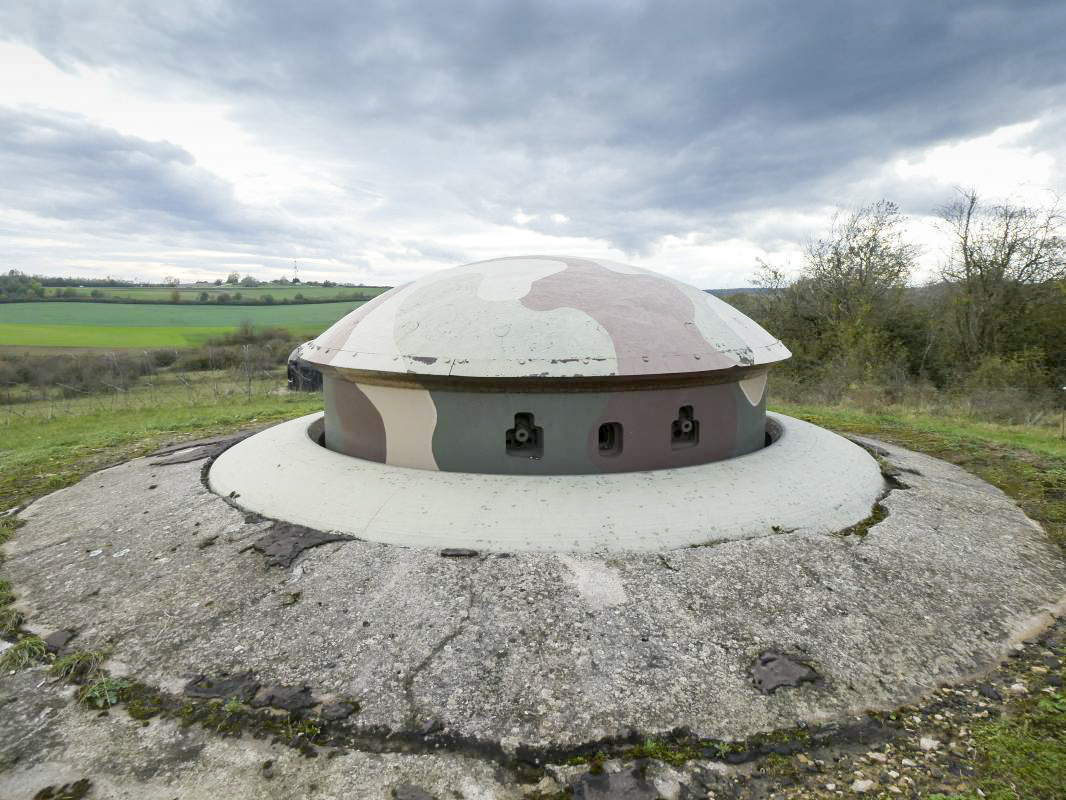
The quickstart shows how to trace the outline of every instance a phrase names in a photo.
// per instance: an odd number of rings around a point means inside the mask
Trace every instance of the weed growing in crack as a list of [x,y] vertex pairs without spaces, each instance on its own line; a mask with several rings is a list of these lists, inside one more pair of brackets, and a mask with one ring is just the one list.
[[23,638],[3,653],[0,657],[0,670],[20,670],[40,661],[45,657],[47,650],[45,643],[40,637],[31,635]]
[[51,673],[66,680],[82,683],[87,683],[96,678],[107,656],[104,651],[76,651],[56,659],[51,668]]
[[12,537],[16,529],[22,525],[23,521],[11,516],[0,518],[0,544],[4,543]]
[[77,701],[92,708],[103,709],[108,709],[120,702],[126,700],[133,685],[132,681],[105,676],[98,679],[82,687],[77,694]]
[[20,612],[10,607],[2,607],[0,610],[0,635],[5,636],[14,636],[24,623],[25,619],[24,615]]
[[[25,622],[24,614],[10,607],[16,599],[10,583],[5,580],[0,580],[0,636],[14,636]],[[0,545],[4,539],[0,537]],[[2,555],[0,555],[0,561],[2,561]]]

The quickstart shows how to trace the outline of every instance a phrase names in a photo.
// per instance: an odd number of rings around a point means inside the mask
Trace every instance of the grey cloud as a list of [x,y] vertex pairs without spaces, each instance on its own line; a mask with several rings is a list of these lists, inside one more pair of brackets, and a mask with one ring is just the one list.
[[43,217],[110,227],[133,224],[138,231],[154,228],[179,231],[213,232],[236,238],[257,234],[255,222],[243,215],[230,186],[211,173],[197,167],[191,154],[167,142],[150,142],[102,128],[74,115],[11,110],[0,107],[0,201]]
[[[271,146],[311,158],[325,152],[338,161],[338,181],[371,185],[385,200],[365,221],[382,225],[460,213],[493,223],[508,223],[517,209],[539,216],[528,227],[557,234],[548,214],[566,213],[568,234],[604,238],[629,253],[641,254],[660,236],[693,230],[737,233],[745,216],[770,208],[801,209],[876,200],[854,196],[884,163],[938,141],[976,135],[1048,112],[1066,101],[1065,3],[978,0],[880,3],[672,2],[499,3],[305,2],[296,6],[238,0],[167,7],[152,2],[117,6],[74,2],[15,6],[2,35],[32,44],[62,67],[120,66],[144,85],[226,100],[243,126]],[[190,165],[142,146],[138,153],[180,189],[162,214],[190,221],[226,195],[218,186],[205,196],[173,178]],[[1062,115],[1040,134],[1061,150]],[[899,189],[925,211],[930,193],[889,184]],[[57,208],[78,206],[79,198],[52,197]],[[239,216],[229,225],[242,236]]]

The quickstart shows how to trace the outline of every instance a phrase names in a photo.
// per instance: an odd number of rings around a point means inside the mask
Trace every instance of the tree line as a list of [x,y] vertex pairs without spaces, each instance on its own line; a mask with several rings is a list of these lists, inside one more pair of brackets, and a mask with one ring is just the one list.
[[921,286],[911,284],[921,249],[907,238],[907,220],[892,201],[883,200],[850,213],[838,213],[824,236],[808,242],[797,274],[781,265],[759,260],[754,280],[761,291],[730,295],[725,298],[783,340],[794,353],[782,373],[799,382],[845,388],[857,385],[890,387],[921,382],[940,389],[1021,388],[1036,392],[1066,385],[1066,243],[1063,214],[1057,203],[1037,208],[1010,202],[987,202],[974,190],[960,190],[957,196],[938,210],[938,224],[946,245],[934,279]]
[[[180,283],[168,277],[162,285],[142,284],[105,279],[54,278],[28,275],[17,270],[10,270],[5,274],[0,272],[0,303],[73,301],[129,304],[188,303],[202,303],[258,305],[323,303],[341,301],[370,300],[373,295],[352,284],[341,284],[327,280],[321,282],[280,280],[264,283],[249,275],[242,278],[233,273],[225,284],[220,278],[205,290],[196,291],[197,287],[185,287],[185,292],[179,291]],[[239,289],[243,287],[261,289],[272,286],[282,289],[309,287],[337,289],[337,293],[329,295],[306,295],[299,291],[291,295],[285,294],[275,297],[268,293],[243,294]],[[103,288],[160,288],[169,290],[166,299],[137,297],[106,292]]]

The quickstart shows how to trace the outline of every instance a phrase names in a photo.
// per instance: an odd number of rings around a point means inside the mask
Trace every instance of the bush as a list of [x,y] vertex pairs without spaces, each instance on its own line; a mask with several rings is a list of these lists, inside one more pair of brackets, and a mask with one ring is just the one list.
[[968,390],[1001,389],[1020,389],[1032,391],[1039,391],[1048,387],[1050,379],[1046,365],[1046,357],[1042,348],[1029,348],[1008,356],[992,355],[985,356],[973,370],[965,378],[964,385]]

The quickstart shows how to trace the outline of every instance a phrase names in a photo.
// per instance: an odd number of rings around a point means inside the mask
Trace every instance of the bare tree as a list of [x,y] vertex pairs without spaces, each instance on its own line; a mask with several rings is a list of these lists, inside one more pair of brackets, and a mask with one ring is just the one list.
[[846,215],[835,214],[828,235],[824,238],[808,242],[803,275],[816,314],[828,320],[862,319],[902,291],[910,276],[920,249],[904,240],[906,218],[901,215],[896,204],[885,199]]
[[959,190],[959,196],[939,210],[943,229],[951,239],[950,249],[941,268],[941,276],[959,288],[955,317],[964,357],[1001,353],[1008,328],[1021,309],[1029,288],[1066,278],[1066,241],[1063,236],[1063,215],[1057,201],[1046,207],[1032,208],[1007,202],[993,205],[984,204],[976,190]]

